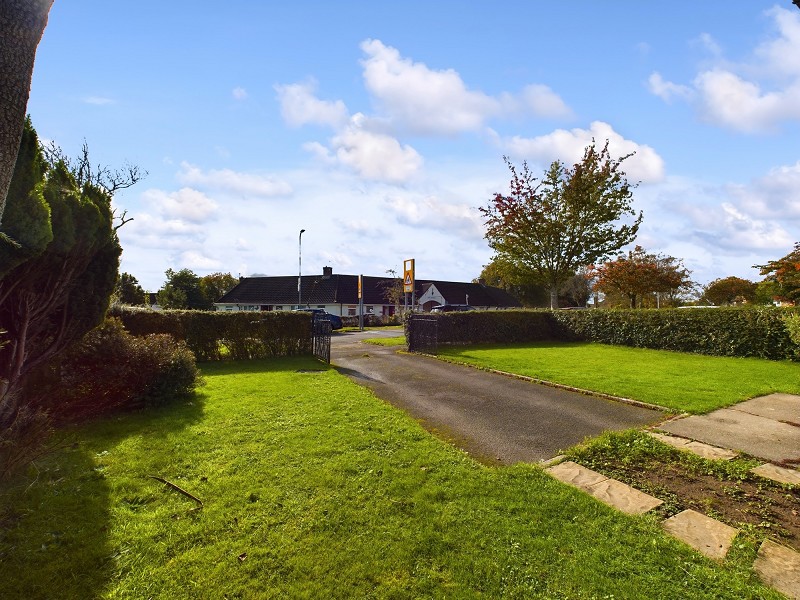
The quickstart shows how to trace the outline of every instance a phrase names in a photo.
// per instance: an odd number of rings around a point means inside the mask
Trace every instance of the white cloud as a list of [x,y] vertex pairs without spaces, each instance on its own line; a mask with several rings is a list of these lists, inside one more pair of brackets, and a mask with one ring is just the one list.
[[177,174],[178,181],[184,184],[210,188],[239,195],[267,198],[277,196],[286,196],[292,194],[292,188],[289,183],[275,177],[248,173],[242,173],[227,169],[203,171],[198,167],[184,161],[181,165],[181,169]]
[[724,202],[715,210],[709,211],[703,217],[703,221],[707,222],[713,229],[705,230],[701,229],[694,231],[694,237],[715,248],[737,253],[744,253],[762,250],[778,250],[782,248],[791,246],[794,241],[792,237],[780,223],[774,221],[760,220],[748,215],[732,204]]
[[331,143],[333,154],[339,163],[351,169],[365,179],[400,183],[404,183],[415,176],[422,166],[423,162],[422,158],[412,146],[402,144],[396,139],[388,135],[371,131],[362,127],[362,116],[356,113],[348,127],[332,138]]
[[782,91],[772,92],[763,92],[757,83],[747,81],[730,71],[715,70],[702,73],[695,79],[694,84],[700,95],[700,108],[705,117],[712,122],[729,128],[747,133],[753,133],[771,131],[779,121],[800,119],[800,81]]
[[535,161],[546,164],[558,159],[570,165],[580,161],[586,148],[594,139],[597,146],[601,147],[608,139],[610,154],[615,158],[634,152],[636,153],[624,161],[621,166],[631,181],[653,182],[661,180],[664,176],[664,161],[653,148],[624,138],[607,123],[594,121],[588,130],[576,128],[570,130],[558,129],[549,134],[533,138],[524,138],[516,136],[499,141],[506,152],[514,158]]
[[776,38],[765,42],[756,49],[755,54],[765,66],[769,67],[773,72],[789,76],[793,78],[800,77],[800,17],[796,11],[783,9],[776,6],[766,12],[773,19],[779,34]]
[[777,32],[776,36],[755,48],[751,60],[739,63],[732,63],[724,60],[721,49],[711,37],[705,34],[699,40],[709,50],[716,65],[698,72],[690,87],[663,80],[659,73],[653,73],[649,80],[649,91],[667,101],[677,98],[693,102],[701,116],[709,122],[732,130],[747,133],[762,133],[775,131],[782,122],[800,121],[800,13],[776,6],[765,13],[774,21]]
[[677,84],[664,80],[659,72],[654,72],[648,79],[648,90],[655,95],[661,98],[665,101],[669,103],[675,98],[687,100],[691,98],[693,94],[692,89],[687,86]]
[[572,116],[572,112],[562,99],[546,85],[536,84],[526,86],[521,95],[521,101],[529,110],[525,111],[541,117],[563,118]]
[[183,188],[177,191],[169,193],[156,189],[147,190],[142,196],[144,200],[155,208],[159,214],[169,219],[194,223],[203,223],[216,214],[218,204],[201,192],[190,188]]
[[569,117],[570,111],[561,99],[545,85],[529,85],[519,97],[507,93],[496,98],[479,91],[469,89],[454,69],[434,70],[421,63],[402,57],[397,49],[385,45],[379,40],[367,39],[360,45],[366,57],[362,62],[365,85],[392,121],[416,133],[453,135],[461,132],[480,130],[489,118],[503,116],[507,112],[524,112],[546,117]]
[[315,81],[311,82],[274,86],[281,106],[281,113],[285,121],[292,126],[299,126],[310,124],[324,125],[335,128],[341,127],[347,122],[349,114],[345,105],[340,99],[334,102],[317,99],[315,95],[317,85]]
[[244,88],[240,87],[236,87],[231,91],[232,96],[235,100],[242,101],[248,98],[248,93]]
[[479,211],[471,205],[448,203],[435,196],[428,196],[418,200],[398,195],[394,195],[387,198],[385,202],[386,206],[399,223],[413,227],[433,230],[443,233],[453,234],[464,237],[480,239],[483,235],[483,228]]
[[221,268],[222,264],[219,260],[205,256],[203,253],[195,250],[188,250],[181,253],[178,262],[182,268],[188,268],[192,270],[212,270]]
[[785,223],[794,221],[800,226],[800,161],[793,165],[774,168],[765,176],[755,180],[747,185],[729,185],[727,191],[730,195],[742,209],[758,218],[779,219]]
[[129,247],[166,250],[164,249],[182,249],[194,247],[202,243],[206,236],[204,228],[200,225],[177,219],[171,219],[145,213],[138,213],[133,216],[133,220],[120,229],[119,233],[123,247]]

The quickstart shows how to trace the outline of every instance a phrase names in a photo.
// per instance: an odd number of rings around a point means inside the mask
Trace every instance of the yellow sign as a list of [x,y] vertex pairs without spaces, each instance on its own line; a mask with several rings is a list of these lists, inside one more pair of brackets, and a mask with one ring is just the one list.
[[409,259],[404,261],[404,266],[403,287],[404,293],[413,293],[414,289],[415,271],[415,259]]
[[362,275],[358,275],[358,298],[361,299],[362,297]]

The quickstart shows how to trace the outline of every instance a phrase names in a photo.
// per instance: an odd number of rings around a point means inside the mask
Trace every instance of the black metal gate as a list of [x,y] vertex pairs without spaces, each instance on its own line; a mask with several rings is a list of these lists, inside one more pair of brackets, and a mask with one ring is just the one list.
[[438,320],[436,317],[413,314],[409,316],[406,324],[408,332],[408,347],[409,351],[436,354],[438,350]]
[[325,314],[312,313],[312,347],[313,355],[318,359],[328,364],[330,363],[330,356],[331,334],[332,329],[330,319]]

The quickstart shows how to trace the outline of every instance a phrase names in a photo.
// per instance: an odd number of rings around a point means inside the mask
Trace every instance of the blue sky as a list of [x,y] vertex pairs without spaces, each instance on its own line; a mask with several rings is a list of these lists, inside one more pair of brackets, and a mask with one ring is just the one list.
[[637,153],[624,163],[629,180],[638,182],[633,207],[645,213],[637,244],[682,259],[700,284],[729,274],[759,280],[755,265],[786,255],[800,238],[800,11],[787,0],[779,2],[551,2],[261,2],[56,0],[36,60],[28,111],[40,136],[74,155],[85,140],[95,163],[116,167],[131,163],[148,172],[146,179],[115,197],[115,206],[135,219],[121,228],[122,269],[136,276],[147,290],[160,288],[166,268],[189,268],[201,275],[215,273],[286,275],[298,272],[298,231],[303,233],[303,273],[320,273],[326,264],[339,273],[381,275],[415,257],[418,278],[471,281],[490,259],[478,207],[509,187],[504,155],[540,174],[552,160],[575,162],[590,139],[609,140],[613,155]]

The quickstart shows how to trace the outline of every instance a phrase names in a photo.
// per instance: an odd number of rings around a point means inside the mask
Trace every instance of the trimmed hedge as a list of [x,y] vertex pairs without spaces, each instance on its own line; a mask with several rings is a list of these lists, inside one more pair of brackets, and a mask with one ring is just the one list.
[[800,342],[794,340],[800,309],[763,307],[747,308],[722,307],[714,309],[592,310],[553,311],[547,310],[477,311],[431,315],[437,319],[439,344],[503,343],[554,341],[591,341],[609,344],[725,356],[756,357],[775,360],[800,359]]
[[134,335],[141,336],[156,333],[165,333],[184,342],[192,350],[199,361],[215,361],[227,357],[235,360],[311,354],[311,319],[309,314],[278,311],[272,312],[222,312],[179,310],[169,310],[157,311],[124,306],[111,308],[109,315],[120,319],[128,331]]

